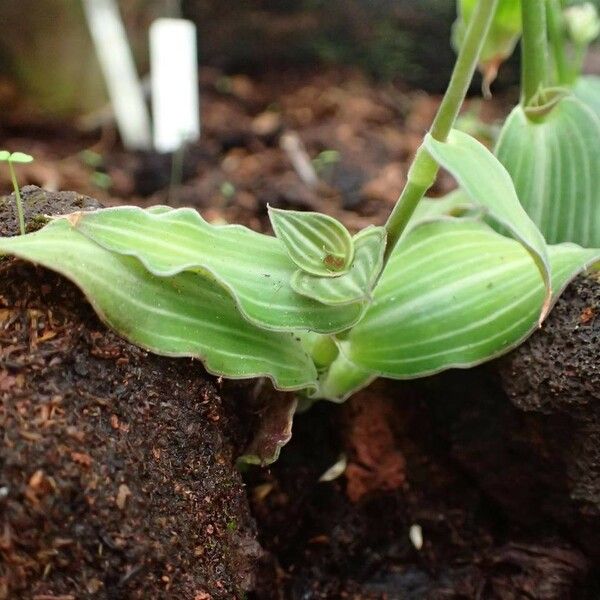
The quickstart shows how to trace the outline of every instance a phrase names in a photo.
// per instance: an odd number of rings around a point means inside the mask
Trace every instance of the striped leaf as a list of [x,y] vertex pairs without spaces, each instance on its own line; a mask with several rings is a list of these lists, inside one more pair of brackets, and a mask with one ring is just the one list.
[[541,320],[545,316],[551,296],[550,271],[546,243],[542,234],[521,205],[509,173],[487,148],[472,137],[460,131],[453,130],[444,144],[427,135],[424,145],[438,163],[452,174],[462,189],[472,202],[483,207],[492,219],[511,233],[528,251],[540,272],[546,289],[546,300],[543,305]]
[[573,90],[574,95],[587,106],[592,109],[597,117],[600,118],[600,77],[594,76],[585,76],[578,79]]
[[357,321],[363,310],[362,303],[348,304],[342,307],[327,306],[296,293],[289,284],[297,267],[290,259],[283,244],[276,238],[255,232],[237,225],[215,226],[208,224],[196,211],[189,209],[153,212],[134,207],[118,207],[94,212],[78,213],[69,217],[72,224],[79,232],[103,247],[116,253],[137,257],[151,273],[160,276],[169,276],[188,270],[198,271],[208,275],[225,287],[237,303],[244,317],[259,326],[275,330],[309,329],[320,332],[332,332],[346,329]]
[[600,172],[600,118],[588,107],[575,97],[569,96],[562,99],[548,114],[535,121],[528,119],[521,107],[515,108],[504,125],[495,153],[511,175],[520,199],[525,209],[539,227],[549,243],[574,242],[586,247],[600,247],[600,187],[597,179]]
[[[536,328],[540,309],[544,298],[544,288],[536,268],[522,245],[495,232],[485,224],[477,221],[455,219],[426,223],[416,228],[398,244],[374,292],[374,300],[361,321],[349,334],[346,345],[339,346],[347,359],[360,368],[378,375],[394,378],[416,378],[454,367],[470,367],[506,352],[520,343]],[[588,264],[600,259],[600,251],[584,249],[571,243],[549,247],[554,301],[568,282]]]
[[330,216],[318,213],[282,210],[269,207],[269,215],[273,229],[277,237],[284,245],[292,261],[302,270],[317,276],[328,277],[336,277],[347,271],[353,259],[354,249],[350,234],[340,222]]
[[62,274],[80,287],[103,321],[130,342],[161,355],[197,357],[203,361],[208,371],[231,378],[269,377],[279,389],[314,388],[316,377],[314,364],[296,337],[290,334],[266,331],[249,323],[240,315],[234,302],[221,286],[190,271],[167,277],[158,277],[149,273],[136,258],[112,253],[100,247],[73,229],[65,219],[52,222],[38,232],[22,236],[0,239],[0,252],[33,261]]
[[339,305],[368,300],[372,289],[383,265],[383,258],[385,247],[386,234],[384,227],[369,227],[353,237],[355,255],[351,265],[347,272],[335,278],[316,276],[301,270],[297,270],[292,277],[291,286],[296,292],[325,304],[334,305]]

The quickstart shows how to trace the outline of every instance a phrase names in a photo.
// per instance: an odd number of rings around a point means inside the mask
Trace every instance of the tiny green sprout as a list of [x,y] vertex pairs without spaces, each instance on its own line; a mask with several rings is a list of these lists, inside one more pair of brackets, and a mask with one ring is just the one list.
[[238,527],[237,522],[236,520],[232,518],[232,519],[229,520],[226,525],[227,530],[232,532],[237,530]]
[[228,181],[226,181],[221,184],[220,188],[220,192],[225,199],[230,200],[235,196],[236,190],[234,184]]
[[91,182],[96,186],[102,189],[106,190],[110,188],[112,184],[112,178],[108,174],[101,171],[94,171],[90,177]]
[[79,155],[80,158],[84,164],[95,169],[99,168],[103,164],[103,159],[102,155],[90,149],[86,149],[81,151]]
[[25,227],[23,210],[20,189],[16,177],[14,166],[14,164],[24,164],[32,162],[34,160],[32,156],[21,152],[10,153],[9,151],[4,150],[0,152],[0,162],[7,162],[9,169],[16,198],[16,206],[21,236],[25,234]]
[[332,168],[340,162],[341,158],[340,154],[337,150],[327,149],[319,153],[317,157],[313,159],[312,163],[317,173],[322,177],[330,174]]

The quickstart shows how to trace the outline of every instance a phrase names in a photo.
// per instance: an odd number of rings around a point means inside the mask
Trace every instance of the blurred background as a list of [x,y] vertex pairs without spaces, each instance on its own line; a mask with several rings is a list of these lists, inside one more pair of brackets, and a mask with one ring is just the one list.
[[[226,10],[222,3],[205,0],[119,0],[119,5],[141,74],[148,69],[147,32],[152,19],[179,13],[193,20],[198,28],[201,63],[228,72],[263,73],[268,70],[319,64],[354,65],[378,79],[399,80],[435,91],[443,90],[454,57],[449,42],[450,28],[455,16],[455,0],[339,0],[335,2],[320,0],[228,0]],[[37,109],[47,116],[62,116],[99,107],[106,98],[92,44],[88,34],[81,3],[77,0],[22,0],[18,2],[3,2],[0,6],[0,64],[3,76],[2,110],[10,109],[11,84],[15,84]]]
[[[106,204],[166,202],[196,206],[208,217],[265,227],[265,205],[322,210],[342,217],[351,228],[383,221],[402,187],[408,163],[431,120],[450,73],[455,55],[450,43],[451,27],[456,15],[456,0],[226,0],[115,0],[147,101],[149,64],[148,34],[151,23],[158,17],[185,17],[197,26],[202,136],[174,156],[146,150],[125,151],[118,131],[81,0],[3,0],[0,5],[0,148],[32,154],[36,161],[19,169],[21,181],[54,189],[72,189],[95,196]],[[484,139],[493,140],[496,120],[504,115],[517,98],[518,60],[515,56],[500,69],[492,102],[479,100],[480,80],[474,81],[473,92],[460,125]],[[0,165],[0,193],[10,192],[10,181]],[[441,193],[453,185],[442,177],[435,192]]]

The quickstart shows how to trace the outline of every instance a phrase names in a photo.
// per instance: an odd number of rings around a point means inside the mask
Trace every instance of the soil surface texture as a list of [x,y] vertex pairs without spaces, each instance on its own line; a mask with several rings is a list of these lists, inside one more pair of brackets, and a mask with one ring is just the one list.
[[[54,600],[161,598],[189,600],[238,598],[253,585],[253,570],[259,551],[241,477],[233,465],[242,431],[233,399],[223,399],[213,378],[205,374],[200,363],[156,357],[126,343],[103,326],[75,286],[52,273],[13,259],[0,261],[0,553],[0,595],[1,599]],[[96,206],[97,202],[74,193],[46,194],[35,188],[26,188],[23,193],[30,224],[42,215],[65,213]],[[15,232],[12,201],[0,205],[0,229],[3,235]]]

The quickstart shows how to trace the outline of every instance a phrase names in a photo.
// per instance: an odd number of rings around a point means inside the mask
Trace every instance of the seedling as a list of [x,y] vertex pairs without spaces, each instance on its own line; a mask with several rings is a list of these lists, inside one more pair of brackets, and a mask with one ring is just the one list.
[[[421,377],[450,368],[474,366],[511,350],[541,325],[562,290],[579,272],[600,260],[600,188],[594,180],[600,170],[600,79],[578,77],[571,84],[561,78],[558,66],[566,40],[566,28],[552,29],[552,3],[545,0],[460,0],[462,29],[455,39],[460,49],[447,93],[407,175],[407,183],[384,228],[371,226],[353,235],[334,218],[316,213],[268,209],[275,236],[264,235],[236,225],[211,225],[192,209],[119,207],[58,217],[41,230],[23,237],[0,239],[0,250],[42,264],[70,278],[82,289],[105,322],[130,341],[161,355],[200,357],[209,372],[232,378],[268,377],[279,390],[297,390],[306,402],[317,399],[342,400],[380,376],[398,379]],[[487,69],[508,55],[521,35],[523,52],[522,100],[504,124],[494,153],[454,125],[477,65]],[[437,202],[423,198],[442,167],[458,182],[458,190]],[[548,39],[554,40],[552,59]]]
[[330,179],[335,167],[339,163],[341,158],[339,151],[328,149],[319,153],[317,157],[312,160],[313,167],[320,178],[324,180]]
[[22,202],[19,185],[18,184],[14,167],[14,164],[24,164],[32,162],[34,160],[32,156],[19,152],[11,153],[5,150],[0,151],[0,162],[7,162],[15,194],[16,202],[16,209],[20,231],[21,235],[25,235],[25,223]]

